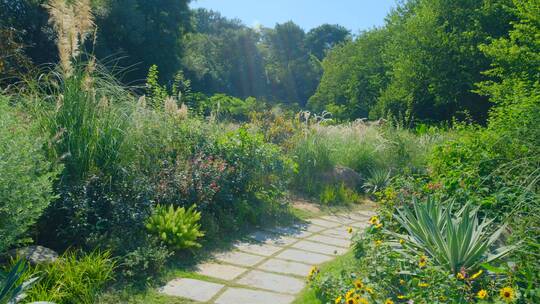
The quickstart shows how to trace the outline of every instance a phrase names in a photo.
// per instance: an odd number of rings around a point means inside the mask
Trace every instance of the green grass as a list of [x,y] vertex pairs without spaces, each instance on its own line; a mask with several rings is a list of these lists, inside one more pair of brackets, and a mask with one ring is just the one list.
[[[327,263],[323,264],[320,268],[321,273],[338,275],[341,271],[357,268],[360,260],[355,259],[352,251],[349,251],[348,253],[337,258]],[[327,302],[320,299],[315,291],[308,286],[306,286],[302,292],[298,295],[293,304],[324,304]]]

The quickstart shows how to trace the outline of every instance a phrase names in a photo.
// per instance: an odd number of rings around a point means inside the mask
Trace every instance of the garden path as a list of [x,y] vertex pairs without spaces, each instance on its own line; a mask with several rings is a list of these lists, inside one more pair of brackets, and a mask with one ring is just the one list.
[[249,236],[250,242],[239,242],[234,245],[235,249],[231,251],[214,254],[214,260],[196,266],[196,272],[202,279],[178,278],[169,282],[159,290],[162,294],[189,299],[197,302],[219,304],[288,304],[293,302],[296,296],[304,287],[306,283],[306,278],[312,267],[329,261],[347,252],[351,242],[351,234],[346,230],[350,227],[357,231],[367,228],[368,218],[375,214],[370,211],[357,211],[346,214],[330,215],[309,220],[303,224],[298,224],[288,227],[279,227],[267,230],[256,231]]

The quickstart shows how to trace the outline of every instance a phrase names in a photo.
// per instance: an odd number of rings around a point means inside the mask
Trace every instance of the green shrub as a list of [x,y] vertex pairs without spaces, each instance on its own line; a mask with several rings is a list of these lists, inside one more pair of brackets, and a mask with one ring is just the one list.
[[354,203],[358,202],[360,199],[359,195],[353,190],[349,189],[343,184],[337,185],[325,185],[320,195],[320,201],[325,205],[338,205]]
[[25,280],[30,277],[39,276],[39,280],[27,294],[26,301],[47,301],[64,304],[90,303],[95,303],[99,294],[103,291],[104,285],[113,278],[113,272],[115,267],[115,263],[111,258],[110,253],[95,251],[87,254],[66,253],[56,261],[52,263],[33,266],[28,269],[22,279]]
[[119,263],[118,268],[119,274],[119,278],[123,279],[125,283],[138,283],[140,282],[147,283],[157,276],[161,274],[168,259],[173,254],[167,247],[153,237],[148,237],[119,257]]
[[25,233],[37,220],[53,198],[53,181],[57,174],[51,163],[47,161],[41,148],[46,144],[46,139],[42,138],[30,122],[8,105],[8,100],[0,95],[0,220],[0,252],[4,252],[12,246],[28,241],[25,237]]
[[501,233],[506,229],[506,224],[491,232],[489,226],[494,220],[479,220],[477,215],[478,209],[467,205],[457,212],[455,216],[451,216],[452,205],[445,207],[440,203],[430,199],[425,203],[413,202],[414,210],[406,208],[402,210],[398,209],[396,219],[408,233],[407,235],[397,235],[398,238],[405,240],[405,244],[410,245],[410,249],[420,255],[428,255],[436,264],[455,274],[461,271],[469,271],[478,268],[481,263],[488,263],[509,253],[514,247],[500,247],[492,251],[494,243],[498,240]]
[[201,213],[197,211],[195,204],[186,210],[184,207],[176,208],[171,205],[167,207],[165,206],[157,205],[153,215],[147,220],[146,227],[150,233],[154,234],[163,242],[172,248],[178,250],[196,247],[197,248],[202,247],[196,240],[205,235],[200,230],[200,224],[198,223],[201,218]]

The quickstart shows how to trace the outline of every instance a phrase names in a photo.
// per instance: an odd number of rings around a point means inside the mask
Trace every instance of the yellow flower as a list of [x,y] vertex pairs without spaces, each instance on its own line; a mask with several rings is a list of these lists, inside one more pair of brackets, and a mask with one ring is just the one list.
[[354,298],[347,298],[346,300],[346,304],[358,304],[358,301]]
[[480,276],[483,272],[483,270],[480,270],[474,274],[470,277],[470,280],[474,280]]
[[419,267],[423,268],[424,267],[425,267],[427,263],[427,258],[428,260],[427,256],[424,256],[424,255],[420,257],[419,262]]
[[500,290],[500,294],[501,298],[507,302],[510,302],[514,300],[515,296],[515,291],[510,287],[505,287]]
[[395,302],[390,299],[386,299],[384,303],[385,304],[395,304],[393,303]]
[[361,280],[357,280],[352,284],[358,289],[364,288],[363,287],[363,282]]
[[351,233],[352,235],[353,229],[352,227],[348,227],[347,230],[347,231],[350,235]]
[[404,245],[405,241],[404,239],[400,239],[399,242],[401,245]]
[[365,288],[365,289],[369,294],[373,294],[374,292],[374,290],[372,288],[368,287]]
[[404,281],[406,280],[400,279],[399,282],[401,285],[405,285],[406,282]]
[[397,295],[398,299],[404,299],[407,297],[403,295],[398,295],[398,297]]
[[361,298],[361,297],[357,299],[358,303],[359,304],[369,304],[368,300],[365,298]]
[[372,216],[369,221],[369,223],[373,225],[377,225],[379,222],[379,218],[376,216]]
[[356,290],[352,289],[350,290],[346,293],[345,298],[348,298],[346,299],[353,297],[355,291]]
[[457,278],[460,280],[464,280],[465,278],[465,277],[461,272],[457,274]]
[[383,227],[383,225],[384,224],[380,223],[376,225],[375,224],[375,228],[379,229]]
[[430,285],[427,283],[421,282],[417,285],[420,287],[427,287]]
[[481,290],[477,293],[477,298],[480,299],[485,299],[488,295],[487,291],[483,289]]
[[381,240],[375,240],[374,243],[375,241],[375,246],[379,246],[384,242]]
[[335,299],[335,304],[340,304],[342,300],[342,296],[340,296]]

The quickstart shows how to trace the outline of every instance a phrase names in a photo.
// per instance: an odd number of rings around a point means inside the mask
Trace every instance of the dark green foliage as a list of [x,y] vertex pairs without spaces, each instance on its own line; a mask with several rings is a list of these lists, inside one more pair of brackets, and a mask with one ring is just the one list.
[[273,96],[275,100],[281,100],[291,103],[297,103],[301,106],[305,105],[308,99],[314,92],[317,86],[320,75],[320,70],[317,63],[311,59],[305,43],[306,36],[305,31],[293,22],[288,22],[281,24],[277,24],[274,29],[267,29],[263,36],[264,42],[263,42],[265,54],[265,65]]
[[320,26],[315,28],[314,28],[307,33],[306,38],[306,46],[311,53],[320,60],[321,60],[325,57],[327,52],[337,45],[338,45],[350,39],[350,31],[343,27],[339,25],[324,24]]
[[54,198],[53,187],[53,182],[57,175],[58,170],[54,168],[52,163],[45,158],[41,150],[47,140],[38,131],[34,124],[20,112],[8,105],[9,99],[0,96],[0,173],[0,222],[0,252],[6,251],[12,246],[19,245],[27,241],[27,231],[36,221]]
[[97,22],[99,39],[96,48],[96,54],[101,58],[106,58],[111,55],[124,57],[120,62],[121,66],[129,67],[124,80],[129,82],[142,80],[151,65],[158,65],[161,69],[163,77],[166,81],[172,81],[174,74],[181,68],[182,40],[183,35],[190,28],[190,13],[188,5],[191,0],[108,0],[102,8],[103,14],[98,14]]

